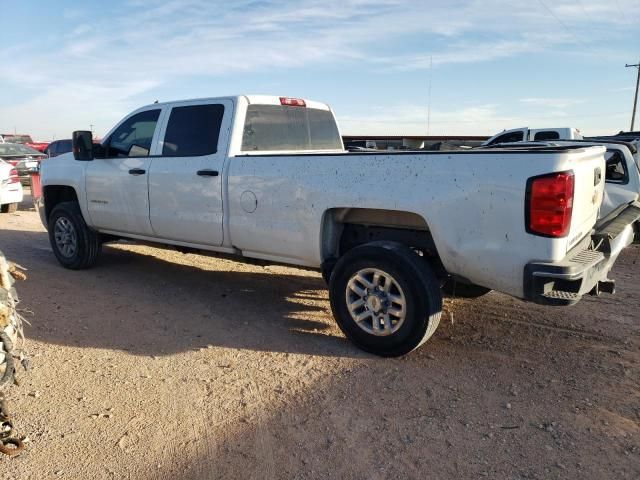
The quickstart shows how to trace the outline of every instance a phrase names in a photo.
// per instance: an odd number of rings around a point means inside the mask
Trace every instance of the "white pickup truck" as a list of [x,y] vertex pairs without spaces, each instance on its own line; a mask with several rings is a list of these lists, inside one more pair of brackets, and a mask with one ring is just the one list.
[[555,147],[526,150],[494,149],[458,152],[345,152],[332,111],[327,105],[307,100],[267,96],[238,96],[153,104],[139,109],[124,118],[105,137],[101,145],[93,145],[90,131],[73,132],[74,152],[42,162],[43,197],[36,202],[56,258],[65,268],[80,269],[94,265],[104,242],[127,238],[319,269],[328,283],[332,312],[345,335],[364,350],[383,356],[403,355],[420,345],[434,333],[442,313],[442,284],[451,280],[477,294],[494,289],[525,300],[554,305],[571,305],[588,293],[614,290],[608,274],[621,250],[633,241],[632,223],[640,217],[640,205],[633,203],[596,225],[604,189],[605,147]]
[[559,127],[532,129],[524,127],[513,129],[505,130],[491,137],[480,145],[483,146],[488,146],[506,143],[534,141],[572,140],[578,140],[583,138],[578,129],[569,127]]

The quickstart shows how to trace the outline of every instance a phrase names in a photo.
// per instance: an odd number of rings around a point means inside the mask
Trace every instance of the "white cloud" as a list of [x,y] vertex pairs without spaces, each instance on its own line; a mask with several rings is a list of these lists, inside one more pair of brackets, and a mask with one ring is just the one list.
[[564,109],[587,102],[583,99],[577,99],[567,98],[561,97],[563,98],[524,98],[520,99],[520,102],[533,106],[540,107],[544,107],[556,109]]
[[[586,135],[614,134],[610,127],[602,127],[602,119],[613,121],[613,124],[626,124],[628,116],[627,112],[607,112],[599,114],[587,110],[582,112],[546,111],[534,111],[519,109],[517,114],[507,113],[498,104],[479,104],[462,106],[450,109],[432,109],[430,116],[428,134],[437,136],[442,135],[483,135],[490,136],[503,130],[521,127],[539,128],[552,127],[577,127]],[[356,115],[342,115],[338,109],[336,116],[341,126],[342,135],[427,135],[427,106],[407,104],[390,108],[373,107]]]
[[[582,0],[578,9],[574,1],[545,2],[562,21],[562,26],[544,10],[529,2],[517,3],[494,0],[297,0],[238,0],[233,2],[204,0],[130,0],[117,8],[105,6],[101,16],[87,10],[64,10],[63,15],[73,26],[68,34],[48,43],[46,51],[39,52],[33,45],[7,45],[7,51],[19,51],[13,71],[4,74],[3,83],[31,89],[34,93],[20,105],[0,108],[0,129],[7,118],[12,123],[23,121],[41,137],[59,128],[50,115],[55,112],[78,119],[80,114],[69,110],[69,102],[79,106],[79,98],[89,98],[80,111],[91,117],[116,118],[134,106],[133,98],[165,83],[195,76],[231,76],[241,73],[328,66],[358,66],[363,69],[413,70],[452,64],[485,62],[553,50],[586,57],[621,56],[621,51],[607,51],[600,42],[616,37],[619,25],[632,25],[633,18],[618,11],[633,11],[638,0],[621,0],[605,3],[592,0]],[[566,100],[557,109],[572,107]],[[459,111],[473,117],[473,110]]]

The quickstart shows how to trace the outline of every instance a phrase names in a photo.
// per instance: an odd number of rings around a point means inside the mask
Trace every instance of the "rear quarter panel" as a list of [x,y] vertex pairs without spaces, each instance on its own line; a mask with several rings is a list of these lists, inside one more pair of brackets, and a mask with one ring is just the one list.
[[[554,261],[564,257],[568,248],[568,239],[550,239],[526,234],[524,215],[526,182],[529,177],[557,171],[588,168],[574,151],[554,153],[493,152],[450,153],[352,154],[328,155],[240,156],[230,158],[228,169],[229,242],[247,255],[316,267],[323,261],[321,250],[321,228],[323,216],[329,209],[350,207],[395,210],[414,213],[424,218],[431,231],[443,263],[449,272],[460,275],[478,284],[521,297],[523,293],[523,270],[526,263],[535,260]],[[246,197],[253,195],[258,201],[254,212],[247,212]]]

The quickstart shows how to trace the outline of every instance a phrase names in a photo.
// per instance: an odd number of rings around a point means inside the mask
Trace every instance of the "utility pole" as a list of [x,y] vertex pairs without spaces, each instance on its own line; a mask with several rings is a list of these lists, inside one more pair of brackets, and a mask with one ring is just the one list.
[[630,131],[634,131],[634,126],[636,110],[638,96],[638,92],[640,84],[640,63],[638,64],[625,64],[625,67],[632,67],[636,68],[638,72],[637,74],[637,78],[635,92],[633,107],[632,113],[631,126]]

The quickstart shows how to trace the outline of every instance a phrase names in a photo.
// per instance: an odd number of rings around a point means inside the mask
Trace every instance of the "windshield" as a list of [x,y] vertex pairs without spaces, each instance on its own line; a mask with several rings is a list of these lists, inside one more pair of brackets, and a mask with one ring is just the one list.
[[243,135],[242,151],[282,151],[323,150],[343,150],[343,145],[335,121],[331,111],[312,108],[274,105],[248,105]]
[[0,156],[6,156],[31,155],[42,156],[42,153],[36,150],[26,146],[20,144],[8,143],[0,144]]
[[32,143],[32,140],[30,136],[26,135],[3,135],[4,141],[10,143]]

